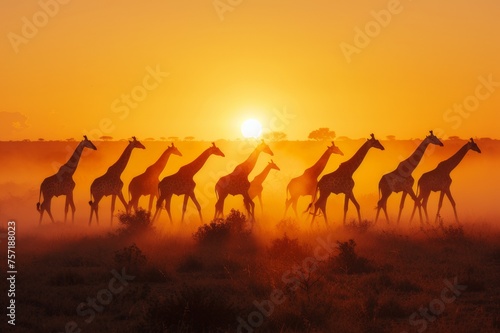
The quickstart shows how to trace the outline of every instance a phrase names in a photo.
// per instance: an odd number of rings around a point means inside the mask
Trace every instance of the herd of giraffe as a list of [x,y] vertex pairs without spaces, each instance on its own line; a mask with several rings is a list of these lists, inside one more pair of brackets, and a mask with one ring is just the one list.
[[[105,174],[95,179],[90,186],[90,225],[95,214],[96,222],[99,223],[99,203],[104,196],[111,196],[111,223],[114,215],[116,196],[120,199],[127,212],[138,210],[140,196],[149,196],[148,212],[152,211],[154,198],[157,197],[156,207],[152,220],[159,219],[163,204],[172,223],[170,204],[173,195],[184,195],[181,221],[183,221],[188,200],[191,199],[198,210],[200,221],[203,221],[200,205],[195,195],[196,182],[192,179],[204,165],[211,155],[224,157],[225,155],[214,143],[191,162],[179,168],[176,173],[159,180],[160,175],[165,168],[170,155],[182,156],[181,152],[172,143],[161,155],[156,162],[147,168],[145,172],[133,178],[128,187],[130,200],[126,201],[123,195],[123,182],[120,177],[129,161],[133,148],[146,149],[134,136],[129,142],[117,161],[109,167]],[[412,173],[419,163],[430,144],[443,146],[442,142],[431,132],[407,159],[401,161],[395,170],[382,176],[378,186],[379,194],[375,223],[382,209],[388,224],[387,201],[392,192],[402,193],[398,216],[399,223],[406,196],[410,195],[414,202],[414,206],[410,222],[418,208],[421,224],[422,222],[421,208],[428,223],[427,203],[431,192],[440,192],[436,220],[438,219],[444,196],[448,198],[453,208],[456,221],[458,222],[455,202],[450,191],[451,180],[450,173],[460,162],[469,150],[482,152],[472,138],[451,157],[439,163],[435,169],[423,174],[418,182],[418,196],[413,190],[414,180]],[[311,226],[320,210],[327,225],[326,203],[330,193],[345,194],[343,223],[345,223],[350,200],[357,210],[358,219],[361,223],[360,206],[353,194],[354,182],[353,175],[363,161],[371,147],[384,151],[382,144],[372,134],[350,159],[344,162],[334,171],[323,176],[318,180],[332,154],[343,155],[342,151],[332,142],[316,163],[307,169],[298,177],[291,179],[286,189],[285,217],[290,205],[298,219],[297,203],[300,196],[311,196],[311,202],[306,211],[312,214]],[[261,195],[263,190],[263,183],[270,171],[281,169],[271,160],[262,171],[250,182],[247,178],[254,168],[260,153],[274,155],[269,146],[262,141],[255,148],[247,159],[236,166],[231,173],[220,178],[215,186],[216,199],[214,219],[223,217],[224,201],[228,195],[242,195],[244,205],[252,222],[254,218],[254,198],[258,196],[261,209],[262,205]],[[57,173],[42,181],[37,209],[40,213],[39,222],[41,224],[45,210],[53,223],[54,221],[51,211],[51,201],[54,196],[66,196],[64,222],[71,206],[72,211],[72,219],[74,223],[75,207],[73,199],[73,191],[75,187],[73,176],[84,149],[98,150],[94,144],[84,136],[67,163],[61,166]]]

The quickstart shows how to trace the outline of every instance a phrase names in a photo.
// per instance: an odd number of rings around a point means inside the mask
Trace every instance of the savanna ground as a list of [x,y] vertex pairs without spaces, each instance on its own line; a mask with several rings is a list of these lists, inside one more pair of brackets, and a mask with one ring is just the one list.
[[[372,223],[377,198],[376,186],[381,175],[393,169],[400,155],[407,156],[415,146],[413,142],[383,142],[387,151],[371,151],[354,177],[364,220],[361,224],[354,222],[354,211],[351,205],[347,227],[340,222],[343,197],[331,196],[328,207],[331,218],[330,228],[325,227],[321,216],[313,229],[302,218],[283,217],[286,182],[318,159],[325,148],[323,143],[284,142],[271,145],[281,172],[270,173],[264,192],[265,216],[260,216],[257,203],[257,220],[253,226],[237,211],[229,212],[231,207],[242,209],[241,199],[231,199],[226,206],[226,219],[205,225],[200,224],[191,207],[186,223],[178,222],[181,200],[176,198],[173,207],[174,223],[170,224],[164,215],[152,225],[144,212],[131,216],[123,215],[109,226],[109,198],[103,201],[100,225],[88,227],[88,189],[92,180],[103,173],[121,152],[124,143],[103,143],[83,158],[75,176],[77,213],[75,224],[62,222],[62,199],[54,200],[53,212],[57,222],[53,224],[46,218],[39,227],[35,205],[41,180],[53,173],[52,162],[65,161],[65,143],[1,143],[2,153],[11,157],[2,162],[0,213],[3,227],[9,218],[17,221],[16,332],[117,332],[224,332],[228,331],[297,332],[495,332],[500,330],[500,247],[496,199],[491,195],[496,189],[498,142],[479,140],[482,156],[470,153],[452,175],[461,224],[455,224],[446,201],[441,221],[420,227],[419,221],[407,222],[411,204],[409,200],[400,224]],[[236,143],[219,142],[227,160],[212,158],[196,178],[200,197],[207,196],[203,211],[207,224],[213,214],[213,195],[209,190],[218,177],[247,155],[248,151],[237,151]],[[139,158],[140,152],[134,152],[128,169],[122,174],[126,189],[131,178],[154,161],[167,143],[154,142],[147,146],[148,157]],[[183,143],[177,143],[184,157],[172,157],[163,175],[168,175],[198,155],[209,143]],[[459,148],[463,142],[445,142],[445,147],[426,156],[414,174],[416,179]],[[339,163],[350,157],[362,142],[336,142],[346,156],[332,156],[325,172],[332,172]],[[0,307],[7,308],[6,285],[2,284]],[[396,214],[399,196],[389,202],[392,217]],[[255,168],[258,173],[269,159],[266,155]],[[5,314],[0,327],[10,329]],[[304,210],[309,200],[301,199],[299,206]],[[1,271],[6,272],[6,261],[1,260]],[[115,277],[124,273],[126,277],[121,283]],[[432,217],[435,210],[434,204],[429,207]]]

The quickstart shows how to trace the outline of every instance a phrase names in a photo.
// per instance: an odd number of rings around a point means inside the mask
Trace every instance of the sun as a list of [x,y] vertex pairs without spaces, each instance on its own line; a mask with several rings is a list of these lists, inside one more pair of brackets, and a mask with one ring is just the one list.
[[246,138],[259,138],[262,133],[262,126],[260,122],[257,120],[252,118],[244,121],[241,125],[241,131],[242,135]]

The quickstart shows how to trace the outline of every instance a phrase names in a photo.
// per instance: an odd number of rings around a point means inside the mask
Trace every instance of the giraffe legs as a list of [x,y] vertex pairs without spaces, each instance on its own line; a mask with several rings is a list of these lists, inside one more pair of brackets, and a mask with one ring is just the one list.
[[[401,216],[405,201],[406,197],[408,194],[408,192],[404,191],[403,191],[400,203],[398,216],[397,221],[398,225],[399,224]],[[414,201],[416,198],[414,192],[412,197],[415,197]]]
[[40,208],[40,212],[39,225],[41,224],[44,212],[45,211],[47,211],[47,213],[49,216],[53,224],[55,222],[51,213],[51,203],[52,197],[49,197],[45,198],[44,196],[44,201],[41,203]]
[[116,196],[114,193],[111,198],[111,212],[110,223],[112,226],[113,219],[114,209],[115,211]]
[[154,221],[158,218],[159,219],[161,212],[163,202],[165,199],[166,198],[162,195],[160,195],[157,199],[155,212],[153,216],[152,221]]
[[97,224],[99,224],[98,209],[99,208],[98,205],[101,199],[102,199],[102,195],[96,196],[94,194],[94,199],[93,203],[91,200],[89,203],[91,207],[90,217],[89,222],[89,227],[91,224],[92,220],[94,212],[95,212],[96,220]]
[[452,206],[454,213],[456,223],[459,223],[459,221],[456,209],[456,204],[451,194],[451,192],[449,188],[445,191],[445,193],[449,200]]
[[190,195],[186,194],[185,193],[183,201],[182,214],[181,219],[181,223],[184,222],[184,217],[187,206],[188,198],[189,200],[189,196]]
[[171,202],[172,194],[167,194],[165,198],[165,208],[169,217],[170,223],[172,224],[173,222],[171,214]]
[[255,219],[254,215],[254,211],[255,205],[253,201],[250,197],[246,191],[245,193],[243,193],[244,204],[247,211],[252,221],[256,220]]
[[391,223],[390,222],[387,212],[387,201],[392,192],[382,192],[382,195],[380,200],[378,201],[377,206],[377,211],[375,220],[375,224],[378,220],[379,214],[381,209],[382,209],[385,215],[386,221],[387,223]]
[[263,210],[262,199],[261,193],[258,194],[259,203],[261,211],[261,218],[262,218],[264,214]]
[[201,210],[201,206],[198,201],[196,197],[195,196],[194,192],[193,192],[189,194],[189,196],[192,200],[196,207],[198,211],[200,220],[200,223],[203,223],[203,220]]
[[67,220],[67,215],[69,208],[70,206],[72,210],[72,223],[74,223],[74,217],[76,208],[74,202],[73,197],[73,193],[70,193],[66,195],[65,210],[65,216],[64,220],[65,224]]
[[218,218],[222,218],[224,217],[223,212],[224,202],[227,195],[226,193],[221,194],[220,192],[219,194],[219,198],[216,203],[215,208],[215,210],[214,219]]
[[[153,201],[156,196],[155,194],[150,194],[149,198],[148,211],[150,213],[151,213],[153,204]],[[133,208],[136,209],[138,208]]]
[[352,192],[351,190],[351,192],[345,195],[344,208],[344,212],[343,223],[345,226],[347,212],[348,210],[348,206],[349,200],[351,200],[356,208],[358,216],[358,220],[360,224],[361,222],[360,206],[359,204],[355,198]]
[[314,221],[317,214],[318,209],[320,209],[324,217],[325,221],[325,225],[328,225],[328,221],[326,211],[326,205],[329,194],[320,192],[320,194],[318,199],[314,204],[313,202],[314,207],[314,211],[313,216],[311,222],[311,228],[313,225]]

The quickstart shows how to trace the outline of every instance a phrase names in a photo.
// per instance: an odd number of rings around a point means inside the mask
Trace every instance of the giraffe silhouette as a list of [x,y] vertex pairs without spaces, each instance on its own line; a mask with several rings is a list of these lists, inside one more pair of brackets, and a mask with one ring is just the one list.
[[399,223],[405,200],[408,193],[412,199],[417,203],[417,198],[413,190],[414,179],[411,175],[421,160],[429,144],[443,146],[443,143],[430,130],[430,132],[411,155],[406,159],[400,162],[397,168],[393,171],[384,175],[379,182],[379,193],[381,196],[378,202],[375,223],[377,222],[381,208],[383,210],[387,221],[389,224],[389,218],[387,212],[387,201],[392,192],[403,192],[402,194],[397,221]]
[[[413,219],[416,209],[423,208],[426,218],[427,224],[429,220],[428,218],[427,207],[428,199],[431,192],[440,192],[440,196],[436,216],[435,222],[437,222],[445,193],[453,208],[456,222],[459,222],[456,209],[456,205],[451,193],[450,188],[452,181],[450,174],[454,169],[462,160],[466,153],[471,150],[481,153],[481,151],[472,138],[453,155],[449,158],[439,163],[435,169],[423,174],[418,181],[419,194],[411,216],[410,221]],[[419,204],[422,199],[421,205],[417,205],[417,201]]]
[[220,178],[215,185],[215,191],[218,199],[215,206],[215,210],[214,219],[223,217],[223,210],[225,198],[230,194],[233,195],[242,195],[244,200],[245,207],[249,214],[252,221],[254,220],[254,204],[248,193],[250,187],[250,183],[248,180],[248,176],[253,169],[261,152],[263,152],[273,156],[274,154],[266,143],[263,140],[253,151],[245,161],[236,166],[234,170],[229,174]]
[[[332,142],[332,146],[327,146],[327,149],[315,164],[304,171],[304,173],[300,176],[292,179],[287,186],[287,198],[285,204],[285,209],[284,218],[291,204],[295,214],[298,219],[297,204],[300,197],[309,195],[313,197],[315,193],[319,176],[323,171],[329,159],[332,154],[344,155],[342,151]],[[288,198],[288,193],[291,196]]]
[[194,191],[196,184],[193,179],[194,175],[201,169],[211,155],[221,156],[225,156],[219,148],[213,143],[210,147],[204,151],[192,162],[181,167],[178,172],[162,179],[158,186],[159,195],[153,220],[159,217],[163,203],[165,200],[165,205],[171,224],[172,222],[172,218],[170,209],[171,199],[172,195],[184,195],[181,222],[183,222],[187,204],[189,197],[193,201],[198,211],[201,223],[203,221],[201,211],[201,207],[195,196]]
[[250,187],[248,193],[250,197],[251,201],[252,200],[257,196],[259,200],[259,202],[261,209],[261,215],[263,215],[263,208],[261,194],[262,196],[263,187],[263,183],[266,178],[271,170],[274,169],[279,171],[281,169],[274,163],[272,159],[266,166],[262,172],[256,176],[254,178],[250,183]]
[[[339,194],[341,193],[345,194],[343,223],[345,224],[349,200],[354,204],[357,210],[359,223],[361,220],[360,207],[353,194],[353,188],[355,183],[352,177],[354,173],[358,168],[364,159],[367,153],[370,148],[376,148],[381,150],[385,149],[375,137],[372,133],[371,138],[366,141],[358,150],[351,159],[345,162],[341,163],[337,170],[331,173],[325,175],[319,180],[315,194],[311,203],[307,209],[314,205],[314,213],[311,222],[312,227],[318,208],[322,211],[325,221],[328,226],[328,222],[326,212],[326,204],[328,197],[331,193]],[[314,201],[318,191],[320,195],[317,201]]]
[[[75,183],[72,176],[75,172],[84,149],[87,148],[97,150],[94,144],[85,135],[84,138],[77,146],[74,152],[67,162],[59,168],[57,173],[44,179],[40,187],[39,201],[37,204],[37,210],[40,212],[39,225],[42,221],[45,210],[54,224],[54,220],[51,211],[51,201],[54,196],[66,195],[65,208],[65,213],[64,222],[67,222],[67,214],[70,206],[72,211],[72,222],[74,223],[75,206],[73,198],[73,191],[75,187]],[[40,204],[40,200],[43,193],[43,202]]]
[[[97,223],[99,223],[98,208],[99,203],[103,196],[107,196],[111,195],[111,224],[112,224],[116,198],[118,196],[127,211],[128,210],[128,206],[123,196],[122,190],[123,186],[123,182],[120,178],[130,158],[133,149],[136,148],[145,149],[145,146],[134,137],[133,137],[119,158],[114,164],[110,166],[105,174],[95,179],[91,185],[90,192],[90,199],[89,204],[91,207],[89,225],[91,224],[94,212],[95,214]],[[92,196],[94,199],[92,202]]]
[[159,177],[168,162],[170,155],[182,156],[179,150],[172,143],[161,155],[157,161],[146,169],[145,172],[133,178],[128,186],[130,200],[129,203],[129,210],[133,207],[136,212],[138,208],[138,203],[141,196],[149,195],[149,201],[148,212],[151,212],[153,201],[156,196],[157,196],[158,190]]

